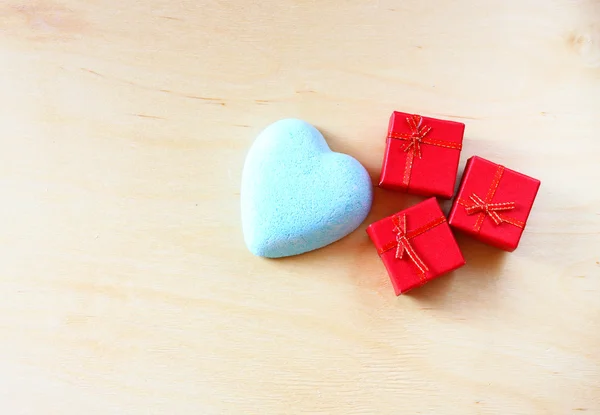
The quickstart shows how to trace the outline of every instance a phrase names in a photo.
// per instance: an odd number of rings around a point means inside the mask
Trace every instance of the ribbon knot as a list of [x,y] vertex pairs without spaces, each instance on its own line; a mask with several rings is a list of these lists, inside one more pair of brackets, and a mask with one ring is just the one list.
[[472,205],[465,207],[466,213],[469,215],[471,215],[479,213],[483,213],[489,216],[493,220],[496,225],[500,225],[504,220],[498,212],[511,210],[515,208],[515,202],[492,203],[488,203],[475,194],[470,195],[470,199],[473,203]]
[[405,252],[422,274],[425,274],[428,270],[427,266],[415,251],[410,241],[406,231],[406,214],[393,216],[394,232],[396,232],[396,250],[395,259],[403,259]]
[[423,118],[418,115],[414,115],[406,119],[409,126],[411,132],[408,137],[409,143],[404,147],[404,152],[408,152],[412,151],[420,160],[422,158],[421,145],[426,135],[431,131],[431,127],[422,125]]

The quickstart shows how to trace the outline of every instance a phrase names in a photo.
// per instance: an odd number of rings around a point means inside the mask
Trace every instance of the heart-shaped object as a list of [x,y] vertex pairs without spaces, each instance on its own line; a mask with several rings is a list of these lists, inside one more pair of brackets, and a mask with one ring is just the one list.
[[320,248],[338,240],[355,230],[366,218],[372,203],[372,186],[370,177],[364,167],[355,159],[347,155],[331,151],[320,132],[313,126],[303,121],[294,119],[284,119],[271,124],[257,137],[246,158],[242,180],[241,201],[243,230],[246,243],[250,251],[257,256],[275,258],[299,254]]

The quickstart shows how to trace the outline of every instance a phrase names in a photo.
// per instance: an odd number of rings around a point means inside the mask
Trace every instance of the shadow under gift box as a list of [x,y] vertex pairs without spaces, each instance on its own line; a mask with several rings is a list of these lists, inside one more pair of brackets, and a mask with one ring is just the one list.
[[436,196],[446,199],[450,199],[454,192],[465,126],[461,123],[399,112],[393,112],[389,122],[388,133],[379,186],[391,190],[395,190],[423,196]]
[[399,295],[424,284],[431,280],[465,265],[465,261],[452,232],[435,198],[430,198],[418,204],[369,225],[366,231],[376,248],[387,270],[396,294]]
[[504,250],[511,252],[517,248],[539,188],[540,181],[477,156],[473,156],[467,162],[460,187],[449,215],[449,222],[452,227],[470,235],[481,241]]

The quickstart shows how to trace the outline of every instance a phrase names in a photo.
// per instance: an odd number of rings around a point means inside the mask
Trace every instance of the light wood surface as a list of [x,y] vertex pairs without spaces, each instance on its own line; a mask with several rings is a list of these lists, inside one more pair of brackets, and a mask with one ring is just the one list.
[[[0,414],[509,414],[600,414],[600,2],[589,0],[326,1],[68,0],[43,1],[0,1],[0,178],[2,224],[0,259]],[[395,109],[467,123],[462,163],[475,153],[542,180],[542,186],[519,250],[509,255],[461,236],[457,237],[469,265],[406,296],[395,298],[385,270],[364,231],[365,225],[421,199],[376,189],[373,209],[366,223],[352,235],[325,249],[285,260],[260,260],[247,252],[241,235],[239,193],[243,159],[255,136],[268,124],[282,117],[301,117],[321,129],[333,149],[355,156],[378,178],[388,117]]]

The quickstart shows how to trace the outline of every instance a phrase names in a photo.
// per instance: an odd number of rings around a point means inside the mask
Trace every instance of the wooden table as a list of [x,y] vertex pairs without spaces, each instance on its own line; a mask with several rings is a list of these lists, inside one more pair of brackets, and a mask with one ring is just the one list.
[[[0,4],[0,188],[3,196],[0,265],[0,413],[5,414],[499,414],[600,414],[600,2],[592,0],[402,1],[230,1],[2,0]],[[254,258],[244,247],[240,223],[239,192],[243,159],[255,136],[268,124],[283,117],[301,117],[320,128],[333,149],[357,157],[378,180],[388,116],[395,109],[467,123],[462,162],[475,153],[542,180],[542,186],[519,249],[509,255],[465,237],[458,238],[469,265],[397,299],[382,264],[364,231],[366,225],[421,199],[376,189],[373,211],[360,229],[342,241],[313,253],[282,260]]]

